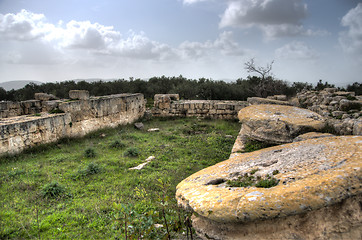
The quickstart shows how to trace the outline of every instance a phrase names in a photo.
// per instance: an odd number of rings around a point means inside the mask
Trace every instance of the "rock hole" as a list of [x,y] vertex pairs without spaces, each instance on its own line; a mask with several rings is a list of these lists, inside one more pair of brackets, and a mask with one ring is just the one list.
[[215,179],[210,181],[207,183],[205,184],[208,185],[218,185],[223,183],[226,181],[224,179],[218,178],[220,179]]

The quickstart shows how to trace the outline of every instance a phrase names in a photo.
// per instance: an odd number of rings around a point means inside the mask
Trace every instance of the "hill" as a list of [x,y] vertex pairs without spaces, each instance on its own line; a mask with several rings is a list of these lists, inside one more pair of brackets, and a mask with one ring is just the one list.
[[26,85],[30,83],[34,83],[38,85],[43,84],[43,82],[32,80],[15,80],[13,81],[9,81],[1,83],[0,82],[0,87],[4,88],[7,91],[14,89],[15,90],[22,88]]

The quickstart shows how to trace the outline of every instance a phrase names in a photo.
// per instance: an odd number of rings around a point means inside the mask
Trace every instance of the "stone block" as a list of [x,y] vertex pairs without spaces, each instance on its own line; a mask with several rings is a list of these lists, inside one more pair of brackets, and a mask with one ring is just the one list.
[[58,99],[52,94],[42,93],[35,93],[34,97],[36,100],[45,101],[54,100]]
[[85,90],[70,90],[69,93],[69,98],[72,99],[85,100],[89,99],[89,91]]

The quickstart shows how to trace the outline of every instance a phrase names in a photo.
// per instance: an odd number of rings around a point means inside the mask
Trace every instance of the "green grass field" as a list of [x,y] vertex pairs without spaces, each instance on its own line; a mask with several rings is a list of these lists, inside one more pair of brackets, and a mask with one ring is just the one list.
[[[228,158],[233,144],[240,128],[240,123],[234,121],[183,119],[156,119],[143,122],[146,130],[137,130],[131,125],[97,131],[81,139],[64,139],[56,143],[37,147],[15,156],[0,157],[0,239],[174,239],[188,231],[184,221],[190,214],[178,208],[175,199],[175,187],[181,180],[198,171]],[[154,160],[141,170],[128,170],[141,163],[150,156],[156,156]],[[147,132],[147,128],[160,128],[160,132]],[[232,139],[225,135],[233,135]]]

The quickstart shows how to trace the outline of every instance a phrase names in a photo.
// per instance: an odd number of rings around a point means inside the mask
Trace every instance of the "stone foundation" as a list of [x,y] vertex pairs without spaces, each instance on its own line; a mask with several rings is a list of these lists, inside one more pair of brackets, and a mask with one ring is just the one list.
[[83,136],[88,133],[95,130],[106,127],[114,127],[120,124],[125,124],[133,122],[142,117],[145,111],[145,103],[143,94],[120,94],[91,98],[88,100],[64,101],[50,101],[44,102],[43,107],[48,110],[55,109],[65,113],[51,114],[43,112],[40,114],[13,117],[0,119],[0,154],[10,154],[17,153],[27,148],[46,143],[53,142],[61,138],[68,137],[76,137]]
[[246,101],[229,101],[207,100],[178,100],[178,94],[164,94],[162,95],[156,95],[155,98],[154,107],[152,111],[153,116],[168,117],[197,117],[215,119],[237,119],[237,115],[240,110],[245,107],[249,105]]

